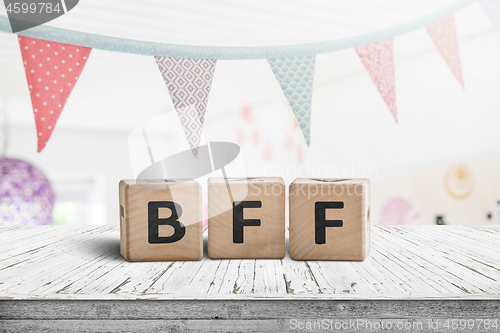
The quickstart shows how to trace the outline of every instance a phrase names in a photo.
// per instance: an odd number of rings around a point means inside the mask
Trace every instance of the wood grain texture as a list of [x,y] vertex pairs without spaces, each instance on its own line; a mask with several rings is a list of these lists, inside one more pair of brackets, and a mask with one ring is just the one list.
[[[289,193],[290,258],[297,260],[353,260],[360,261],[365,259],[370,250],[370,223],[369,218],[370,192],[368,179],[319,179],[299,178],[290,184]],[[323,225],[330,224],[326,227],[318,227],[318,221],[323,221]],[[328,206],[332,204],[336,206]]]
[[[404,331],[433,332],[457,332],[443,326],[446,319],[500,319],[500,257],[497,252],[500,241],[500,226],[430,226],[374,227],[372,231],[372,252],[363,262],[331,261],[296,261],[287,256],[279,260],[252,260],[248,259],[212,260],[207,257],[207,232],[205,228],[204,255],[200,261],[128,262],[120,255],[120,236],[119,229],[105,226],[72,227],[64,226],[36,226],[0,227],[0,332],[150,332],[154,331],[259,332],[296,332],[298,322],[312,324],[326,320],[336,323],[362,319],[393,326],[410,323],[414,329]],[[358,325],[355,332],[380,332],[380,330]],[[439,329],[428,326],[429,321],[435,323],[439,320]],[[325,332],[319,326],[309,332]]]
[[111,320],[177,320],[191,318],[202,320],[218,319],[223,320],[239,319],[244,320],[258,320],[304,318],[381,318],[406,319],[427,317],[432,318],[462,317],[477,318],[497,318],[500,311],[500,302],[493,300],[445,300],[441,299],[413,300],[312,300],[302,299],[272,300],[261,299],[257,300],[149,300],[145,301],[113,300],[67,300],[59,301],[37,300],[6,300],[0,301],[0,320],[88,320],[92,319]]
[[[16,320],[0,321],[0,325],[4,333],[17,332],[143,332],[212,332],[216,333],[225,332],[311,332],[320,332],[331,331],[371,333],[376,332],[434,332],[452,333],[460,331],[451,327],[451,321],[448,321],[448,327],[444,327],[447,320],[443,319],[438,322],[436,318],[422,317],[409,319],[397,319],[387,318],[368,321],[361,319],[341,319],[326,320],[322,318],[300,318],[257,320],[221,320],[213,319],[209,320],[187,319],[161,321],[156,320],[64,320],[50,321],[46,320],[28,321]],[[487,331],[483,328],[479,330],[467,330],[478,332],[490,332],[496,330],[491,328]],[[468,318],[455,318],[457,324],[462,321],[466,323]],[[429,326],[431,321],[435,324],[439,324],[439,329]],[[338,324],[346,328],[334,328]],[[391,329],[386,329],[390,325]]]
[[497,252],[500,241],[500,226],[428,226],[372,227],[372,252],[363,262],[336,261],[293,261],[286,255],[285,259],[262,260],[245,259],[213,260],[206,256],[206,229],[204,242],[205,250],[203,258],[197,261],[126,262],[120,254],[120,237],[118,228],[103,226],[72,227],[66,226],[27,226],[23,227],[0,227],[0,299],[27,300],[77,299],[82,300],[281,300],[347,300],[500,299],[500,257]]
[[[209,211],[208,232],[208,257],[214,259],[282,259],[285,255],[285,187],[283,179],[279,177],[263,177],[259,178],[228,178],[226,183],[225,178],[209,178],[208,183],[208,207]],[[239,244],[233,240],[233,214],[238,207],[233,209],[233,202],[242,202],[240,201],[256,203],[259,207],[243,207],[243,219],[259,221],[260,226],[251,225],[242,227],[243,235]]]
[[[348,323],[342,331],[375,332],[382,330],[370,326],[367,322],[389,325],[396,328],[398,324],[409,325],[410,329],[397,329],[382,331],[453,332],[459,331],[444,327],[447,318],[474,319],[476,329],[466,331],[486,331],[477,327],[480,320],[498,318],[500,307],[499,301],[483,300],[468,301],[438,300],[360,300],[356,301],[320,300],[254,300],[232,301],[201,300],[181,301],[170,300],[158,301],[81,301],[0,301],[0,332],[31,332],[35,331],[76,332],[132,332],[175,331],[188,332],[192,331],[225,332],[253,332],[274,331],[285,332],[304,331],[296,329],[299,322],[306,323],[324,322],[337,324]],[[325,331],[325,327],[306,330],[315,332]],[[430,321],[439,324],[439,330],[429,325]],[[354,321],[354,329],[349,325]]]
[[[179,260],[200,260],[203,255],[202,216],[201,185],[193,180],[186,181],[164,180],[152,181],[145,184],[138,185],[135,180],[122,180],[119,185],[120,213],[120,246],[122,256],[128,261],[156,261]],[[177,213],[178,219],[185,227],[185,235],[179,240],[172,243],[150,243],[148,237],[148,206],[160,202],[174,202],[179,205],[180,209]],[[158,225],[158,237],[168,237],[174,234],[174,228],[170,225]],[[158,219],[168,219],[172,214],[172,209],[166,208],[157,208]]]

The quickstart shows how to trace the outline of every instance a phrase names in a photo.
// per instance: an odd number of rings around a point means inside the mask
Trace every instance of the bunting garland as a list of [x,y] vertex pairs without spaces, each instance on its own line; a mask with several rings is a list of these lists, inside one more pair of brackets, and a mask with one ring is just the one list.
[[170,58],[156,56],[155,59],[166,85],[173,102],[179,118],[184,130],[185,135],[195,158],[198,156],[198,147],[200,143],[208,99],[215,68],[216,60],[194,59]]
[[[382,30],[374,34],[319,43],[296,45],[247,48],[184,46],[175,51],[179,45],[157,44],[131,53],[153,52],[167,56],[155,56],[155,60],[166,85],[194,157],[198,157],[198,147],[201,141],[207,105],[217,59],[259,59],[266,58],[290,106],[307,145],[310,146],[311,130],[312,99],[316,54],[353,47],[397,124],[398,116],[396,99],[393,37],[424,26],[437,49],[463,88],[464,84],[455,23],[453,13],[475,0],[460,0],[455,4],[435,13],[391,29]],[[31,98],[36,126],[39,152],[43,150],[51,136],[60,115],[86,63],[92,48],[20,36],[18,37]],[[494,26],[500,33],[500,0],[478,0]],[[106,38],[106,36],[88,36],[84,33],[78,33],[80,37],[73,36],[70,42],[77,42],[81,45],[94,46],[81,40],[82,36],[89,38]],[[52,37],[49,29],[35,36],[66,42],[68,40]],[[32,35],[39,30],[33,28],[21,34]],[[0,16],[0,31],[4,31],[5,21]],[[253,141],[259,142],[259,132],[254,132]],[[285,146],[288,150],[291,146],[286,140]],[[134,43],[124,40],[133,47]],[[122,39],[112,39],[114,43]],[[269,148],[266,156],[271,156]],[[240,136],[239,141],[246,140]]]
[[285,95],[293,111],[305,139],[307,146],[310,146],[310,135],[311,113],[312,96],[315,64],[315,56],[304,57],[291,59],[290,58],[268,59],[269,64]]
[[446,62],[453,74],[464,88],[464,83],[462,75],[461,64],[458,47],[458,42],[456,32],[454,16],[449,17],[430,25],[426,28],[427,32],[438,50]]
[[371,44],[356,48],[356,52],[363,63],[371,78],[394,118],[397,124],[398,122],[395,87],[395,75],[393,55],[393,42],[392,38],[387,40]]
[[30,93],[34,114],[37,132],[38,144],[37,151],[41,152],[46,145],[52,134],[58,119],[70,94],[76,83],[91,52],[90,48],[52,42],[20,36],[18,38],[20,46]]

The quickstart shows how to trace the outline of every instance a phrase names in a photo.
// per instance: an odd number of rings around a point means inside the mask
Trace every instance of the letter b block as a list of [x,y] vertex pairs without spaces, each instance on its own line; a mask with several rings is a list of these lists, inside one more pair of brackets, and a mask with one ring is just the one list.
[[289,253],[291,258],[295,260],[364,260],[370,251],[369,192],[369,179],[311,179],[299,178],[290,184],[289,191]]
[[226,182],[224,178],[209,178],[208,183],[209,217],[208,226],[208,256],[213,259],[242,259],[251,258],[255,259],[272,258],[282,259],[285,255],[285,186],[282,178],[277,177],[273,178],[228,178]]
[[182,260],[200,260],[203,255],[203,237],[201,185],[195,181],[182,179],[184,180],[153,180],[138,184],[133,180],[122,180],[119,185],[120,215],[120,252],[127,261],[159,261]]

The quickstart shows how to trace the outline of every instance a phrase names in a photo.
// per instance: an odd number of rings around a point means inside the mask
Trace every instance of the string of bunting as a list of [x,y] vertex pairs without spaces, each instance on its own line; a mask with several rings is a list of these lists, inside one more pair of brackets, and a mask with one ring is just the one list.
[[[66,102],[80,75],[93,48],[149,55],[153,55],[169,92],[189,145],[195,158],[198,153],[197,148],[201,139],[209,94],[217,60],[232,59],[253,59],[264,58],[268,60],[270,67],[291,107],[305,140],[306,146],[310,146],[311,128],[312,100],[316,54],[350,48],[354,48],[394,119],[398,123],[395,82],[393,37],[420,28],[425,27],[433,43],[460,84],[464,87],[458,44],[453,13],[476,0],[461,0],[439,11],[397,27],[361,36],[319,43],[288,46],[256,47],[214,47],[177,45],[136,41],[76,32],[42,25],[19,33],[18,37],[34,112],[38,141],[38,152],[42,151],[48,142]],[[500,0],[478,0],[495,27],[500,33]],[[10,32],[7,19],[0,16],[0,31]]]

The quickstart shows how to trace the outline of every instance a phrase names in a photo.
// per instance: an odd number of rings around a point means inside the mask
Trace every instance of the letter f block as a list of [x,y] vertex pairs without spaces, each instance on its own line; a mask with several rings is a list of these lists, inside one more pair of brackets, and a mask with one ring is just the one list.
[[370,227],[369,214],[370,200],[368,179],[311,179],[299,178],[290,184],[289,191],[289,253],[291,258],[295,260],[348,260],[361,261],[365,259],[370,249]]
[[283,179],[279,177],[264,177],[260,178],[227,178],[212,178],[208,179],[208,208],[209,212],[208,231],[208,257],[214,259],[280,259],[285,257],[285,185]]
[[163,261],[186,260],[200,260],[203,255],[202,186],[194,180],[170,180],[145,181],[137,184],[135,180],[122,180],[119,185],[120,217],[120,252],[127,261]]

